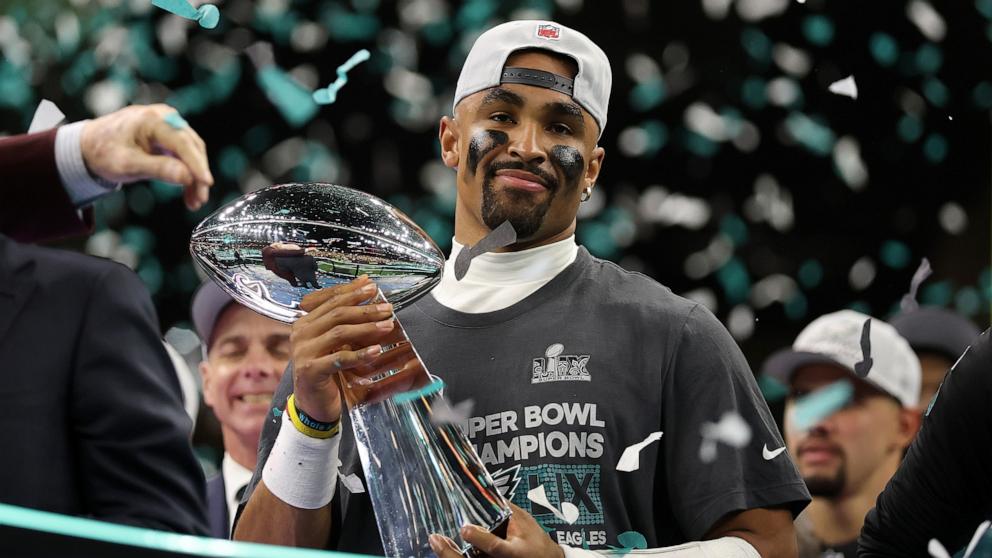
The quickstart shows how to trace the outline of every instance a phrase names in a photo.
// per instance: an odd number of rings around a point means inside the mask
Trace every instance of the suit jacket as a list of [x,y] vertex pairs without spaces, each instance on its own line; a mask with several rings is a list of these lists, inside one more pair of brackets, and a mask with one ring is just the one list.
[[81,214],[72,203],[62,184],[55,161],[55,146],[56,128],[45,132],[0,138],[0,232],[24,243],[81,234],[90,230],[92,223],[92,210],[86,209]]
[[0,502],[156,529],[195,534],[206,534],[204,479],[189,442],[190,421],[183,409],[179,382],[160,338],[155,311],[147,292],[135,274],[120,264],[75,253],[15,243],[0,234],[0,444],[6,457],[0,460]]
[[226,539],[230,538],[230,522],[228,512],[228,507],[226,497],[225,484],[223,475],[219,472],[215,475],[208,479],[206,485],[207,507],[207,513],[209,525],[209,535],[213,537]]

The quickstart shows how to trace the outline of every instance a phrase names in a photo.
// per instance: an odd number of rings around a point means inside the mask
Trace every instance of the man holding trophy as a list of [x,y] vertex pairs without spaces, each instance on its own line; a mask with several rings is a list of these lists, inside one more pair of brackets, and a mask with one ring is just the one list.
[[[595,556],[597,551],[638,549],[640,555],[753,557],[796,555],[793,519],[810,500],[802,480],[783,449],[784,445],[740,349],[712,314],[648,278],[597,259],[575,243],[576,213],[595,185],[606,153],[597,145],[606,121],[612,77],[607,55],[583,34],[550,21],[517,21],[497,26],[479,37],[468,56],[457,84],[453,115],[441,118],[439,138],[443,162],[458,172],[454,248],[437,288],[397,314],[424,364],[444,380],[445,396],[453,401],[475,399],[474,411],[462,421],[463,430],[503,495],[515,505],[504,533],[466,525],[459,536],[481,553],[498,558]],[[398,340],[391,305],[375,299],[377,286],[365,276],[355,281],[309,294],[299,307],[309,313],[293,324],[291,373],[285,374],[276,399],[292,394],[282,420],[267,420],[252,488],[235,529],[235,539],[373,554],[383,553],[369,495],[338,480],[361,469],[356,442],[345,422],[337,377],[377,359]],[[748,433],[745,443],[723,443],[705,437],[725,417],[734,417]],[[490,233],[508,221],[516,233],[515,243],[487,252],[479,248]],[[460,550],[446,537],[432,536],[429,547],[440,557],[458,557]],[[454,261],[461,251],[470,250],[469,269],[456,275]],[[413,358],[399,369],[419,363]]]

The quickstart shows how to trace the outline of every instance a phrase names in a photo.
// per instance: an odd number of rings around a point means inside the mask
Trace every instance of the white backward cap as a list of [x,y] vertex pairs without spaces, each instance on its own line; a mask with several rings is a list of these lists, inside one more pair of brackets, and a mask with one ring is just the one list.
[[[872,365],[865,379],[896,398],[906,407],[913,407],[918,403],[921,380],[921,368],[919,360],[906,340],[888,323],[871,318],[869,338]],[[817,356],[825,357],[854,373],[856,363],[864,359],[861,343],[861,338],[864,325],[869,316],[850,310],[843,310],[819,317],[804,328],[795,341],[792,348],[796,355],[807,355],[811,364]],[[799,367],[793,366],[792,371]]]
[[[588,112],[598,124],[600,138],[606,124],[609,99],[612,82],[612,75],[609,61],[603,50],[582,33],[554,22],[537,20],[521,20],[501,24],[488,30],[477,38],[467,57],[457,83],[453,108],[465,97],[503,83],[504,66],[509,56],[516,51],[533,48],[547,50],[570,57],[577,63],[578,71],[571,85],[571,97]],[[562,87],[550,87],[564,92]]]

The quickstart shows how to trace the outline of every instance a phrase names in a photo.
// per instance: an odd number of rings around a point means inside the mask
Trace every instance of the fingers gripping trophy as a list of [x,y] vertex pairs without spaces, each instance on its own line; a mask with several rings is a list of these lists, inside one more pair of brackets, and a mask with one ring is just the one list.
[[[429,373],[393,312],[428,292],[440,279],[445,258],[430,237],[406,216],[382,200],[358,190],[330,184],[279,184],[250,193],[221,208],[198,225],[191,238],[191,253],[201,269],[239,302],[266,316],[286,322],[307,319],[307,327],[320,327],[324,306],[314,303],[331,296],[351,297],[368,312],[381,312],[388,333],[373,347],[334,347],[333,377],[349,412],[384,550],[388,556],[433,556],[428,540],[431,533],[449,537],[462,552],[472,551],[458,533],[463,524],[474,524],[494,532],[505,526],[511,509],[458,425],[435,418],[442,406],[443,380]],[[313,428],[317,437],[330,433],[320,431],[322,422],[297,412],[291,396],[286,408],[293,420],[304,419],[299,428]],[[364,275],[371,279],[363,288],[347,288]]]

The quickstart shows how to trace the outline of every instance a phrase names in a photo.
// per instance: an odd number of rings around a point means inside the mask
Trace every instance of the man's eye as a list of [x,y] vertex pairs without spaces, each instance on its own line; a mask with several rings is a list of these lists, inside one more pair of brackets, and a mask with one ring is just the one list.
[[553,133],[563,135],[572,135],[572,129],[566,125],[559,123],[551,124],[548,129]]
[[512,122],[512,118],[508,114],[504,113],[495,113],[490,116],[490,119],[497,122]]

